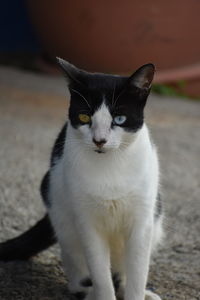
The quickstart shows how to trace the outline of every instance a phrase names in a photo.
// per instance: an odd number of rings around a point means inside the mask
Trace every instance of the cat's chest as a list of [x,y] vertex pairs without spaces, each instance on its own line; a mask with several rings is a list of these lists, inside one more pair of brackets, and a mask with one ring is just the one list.
[[[88,168],[85,173],[80,171],[75,175],[77,182],[70,183],[70,188],[75,197],[82,200],[88,202],[93,203],[98,206],[106,207],[111,210],[115,209],[118,205],[118,203],[127,202],[134,198],[138,196],[144,191],[147,179],[143,171],[131,168],[132,166],[126,168],[108,169],[105,168],[101,173],[98,169],[93,172]],[[89,174],[87,177],[87,172]]]
[[64,189],[66,190],[63,195],[72,195],[72,202],[76,202],[84,207],[90,207],[96,209],[106,209],[110,211],[119,210],[118,207],[122,207],[134,202],[138,199],[145,198],[145,194],[148,193],[152,178],[151,165],[148,163],[152,160],[147,159],[147,155],[141,155],[141,151],[133,152],[122,155],[119,153],[117,158],[111,153],[105,154],[105,156],[96,156],[84,157],[83,153],[79,160],[74,164],[71,156],[69,156],[65,170],[65,174],[64,178],[68,182],[64,181]]

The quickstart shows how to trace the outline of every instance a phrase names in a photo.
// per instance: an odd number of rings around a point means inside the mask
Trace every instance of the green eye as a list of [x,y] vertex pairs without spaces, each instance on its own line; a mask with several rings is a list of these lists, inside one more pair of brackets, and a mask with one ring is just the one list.
[[79,116],[78,116],[80,121],[83,123],[85,123],[85,124],[90,122],[91,119],[89,115],[85,114],[79,114]]
[[115,116],[114,119],[114,123],[118,125],[122,125],[126,120],[127,119],[126,116],[122,115],[123,116]]

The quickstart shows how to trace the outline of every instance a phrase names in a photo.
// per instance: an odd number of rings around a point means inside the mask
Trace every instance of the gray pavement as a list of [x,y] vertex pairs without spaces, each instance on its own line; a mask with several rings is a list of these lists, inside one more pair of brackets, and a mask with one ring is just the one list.
[[[162,296],[163,300],[171,299],[178,300],[200,300],[200,102],[180,99],[161,97],[153,95],[149,100],[147,108],[147,121],[151,129],[153,139],[157,145],[160,157],[163,197],[165,204],[165,240],[153,261],[149,278],[149,286]],[[67,115],[67,94],[64,79],[33,74],[6,68],[0,68],[0,241],[16,236],[30,226],[43,215],[44,210],[39,193],[40,180],[48,167],[49,154],[55,137]],[[59,249],[55,246],[27,262],[0,263],[0,300],[54,300],[67,299],[67,282],[61,267]]]

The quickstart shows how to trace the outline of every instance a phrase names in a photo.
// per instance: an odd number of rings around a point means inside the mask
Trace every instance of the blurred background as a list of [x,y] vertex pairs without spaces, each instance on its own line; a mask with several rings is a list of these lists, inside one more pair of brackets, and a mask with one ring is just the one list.
[[[0,0],[0,242],[18,235],[31,226],[42,217],[45,211],[39,192],[40,183],[49,166],[49,158],[52,146],[61,127],[66,120],[69,97],[66,83],[55,61],[55,56],[59,56],[82,68],[91,71],[125,74],[129,74],[145,63],[151,62],[156,65],[157,70],[152,93],[146,107],[146,119],[159,153],[161,168],[161,182],[165,213],[164,223],[166,235],[164,243],[153,261],[147,286],[156,292],[165,300],[200,300],[199,284],[200,246],[200,205],[199,201],[200,189],[200,100],[200,0],[194,0],[142,1],[128,0],[83,0]],[[53,247],[27,262],[0,263],[0,300],[59,300],[68,299],[67,280],[62,271],[58,247]]]
[[52,74],[57,74],[58,70],[55,64],[55,56],[59,56],[87,70],[126,74],[131,72],[144,63],[153,62],[157,67],[155,83],[159,83],[154,90],[165,94],[174,92],[182,96],[188,96],[200,98],[200,42],[199,35],[200,23],[199,18],[200,2],[196,0],[171,1],[163,1],[155,0],[150,5],[148,1],[137,1],[129,0],[123,1],[107,0],[99,1],[87,0],[83,1],[73,0],[42,0],[8,0],[1,1],[0,18],[0,63]]

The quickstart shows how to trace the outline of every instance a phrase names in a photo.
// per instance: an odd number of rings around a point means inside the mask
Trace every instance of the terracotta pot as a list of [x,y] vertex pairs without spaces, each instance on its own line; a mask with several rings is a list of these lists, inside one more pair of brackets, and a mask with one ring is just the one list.
[[194,0],[179,0],[164,1],[156,0],[152,1],[144,0],[139,1],[127,0],[123,1],[109,0],[96,1],[92,0],[86,0],[82,1],[74,0],[28,0],[29,8],[32,19],[41,40],[47,50],[50,54],[60,56],[81,67],[90,70],[123,73],[129,72],[141,65],[145,63],[152,62],[156,64],[158,71],[190,65],[200,62],[200,40],[199,36],[200,24],[199,11],[200,13],[200,1]]

